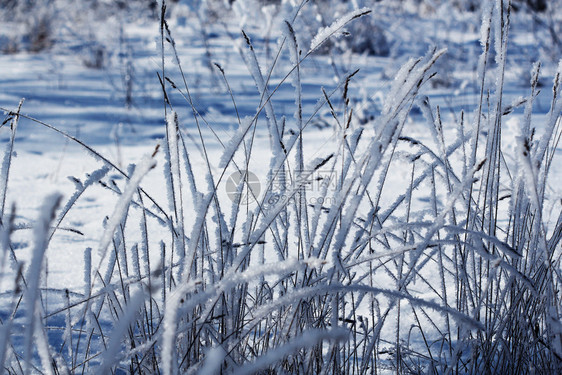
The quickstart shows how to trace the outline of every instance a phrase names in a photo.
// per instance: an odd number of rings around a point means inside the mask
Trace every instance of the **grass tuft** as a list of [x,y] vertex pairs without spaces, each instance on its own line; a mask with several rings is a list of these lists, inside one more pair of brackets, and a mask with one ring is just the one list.
[[[259,93],[255,114],[242,120],[224,68],[216,64],[236,111],[238,129],[228,142],[212,132],[223,148],[219,165],[214,165],[202,127],[213,128],[193,100],[166,17],[166,4],[162,1],[160,23],[162,66],[158,76],[164,98],[165,136],[153,153],[126,171],[83,142],[49,124],[20,113],[22,104],[7,116],[11,131],[0,174],[1,254],[0,281],[11,286],[2,297],[3,314],[0,323],[0,373],[159,373],[244,374],[261,373],[330,374],[423,373],[558,373],[562,371],[561,276],[562,213],[553,227],[548,225],[548,178],[562,134],[561,63],[554,79],[551,107],[544,127],[533,111],[541,65],[532,67],[529,96],[507,107],[504,86],[511,12],[507,1],[485,2],[481,32],[482,54],[478,62],[479,92],[473,116],[461,113],[457,122],[448,125],[439,106],[434,107],[422,91],[436,74],[437,61],[446,58],[446,49],[430,49],[425,56],[410,59],[397,72],[377,118],[358,126],[351,96],[357,71],[347,75],[332,93],[323,89],[313,117],[323,108],[330,113],[335,142],[312,159],[307,153],[310,119],[303,118],[303,66],[324,42],[342,33],[345,25],[371,12],[365,8],[347,14],[314,36],[309,52],[302,54],[292,22],[285,22],[275,60],[264,69],[248,34],[241,32],[247,46],[242,54]],[[84,181],[73,179],[76,191],[59,211],[60,195],[47,197],[33,230],[34,247],[29,267],[15,257],[12,240],[15,210],[4,210],[17,124],[23,119],[35,122],[78,145],[101,163]],[[105,220],[95,264],[90,247],[84,251],[84,291],[58,291],[41,288],[45,252],[81,196],[95,184],[118,196],[113,212]],[[256,127],[267,121],[270,161],[259,195],[253,189],[249,165],[256,154]],[[144,178],[155,166],[158,149],[164,154],[161,181],[168,202],[160,204],[143,189]],[[502,142],[505,119],[518,106],[526,106],[513,156]],[[280,117],[274,101],[277,91],[289,80],[294,87],[294,119]],[[429,136],[421,140],[406,131],[416,106],[422,111]],[[196,126],[187,130],[173,106],[172,93],[180,93]],[[170,54],[182,76],[183,88],[168,76]],[[59,317],[63,322],[57,347],[49,340],[57,331],[50,323]],[[219,192],[228,184],[234,185],[231,201],[222,199]],[[122,188],[110,180],[112,171],[127,180]],[[203,165],[201,176],[194,172],[191,161],[197,158]],[[167,236],[154,246],[155,226]],[[52,293],[63,295],[56,306],[48,306]],[[272,82],[273,70],[286,72],[280,81]],[[319,183],[319,188],[311,192],[306,186]],[[191,150],[188,135],[198,146]],[[234,169],[240,177],[228,179]],[[457,129],[452,137],[447,126]]]

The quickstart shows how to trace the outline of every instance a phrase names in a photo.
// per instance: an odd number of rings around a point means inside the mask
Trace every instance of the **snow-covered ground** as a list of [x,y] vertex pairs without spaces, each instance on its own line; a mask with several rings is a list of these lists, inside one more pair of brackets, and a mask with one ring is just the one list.
[[[158,47],[158,25],[153,22],[127,27],[126,34],[133,54],[132,103],[127,108],[123,67],[116,65],[101,69],[86,68],[76,54],[57,52],[33,54],[0,55],[2,71],[0,101],[5,109],[14,110],[21,98],[25,99],[21,112],[76,137],[122,168],[139,161],[144,154],[150,153],[165,136],[163,97],[157,75],[161,68]],[[32,224],[43,199],[55,191],[60,191],[68,197],[74,192],[74,184],[67,177],[81,178],[100,167],[100,163],[80,145],[26,118],[22,118],[18,127],[13,165],[11,169],[7,202],[16,205],[19,223]],[[218,70],[212,72],[205,66],[202,41],[194,38],[194,31],[187,28],[175,27],[174,32],[181,61],[196,107],[208,124],[201,125],[208,152],[216,167],[224,145],[233,136],[237,121],[232,100],[222,84],[212,85],[210,81],[221,82]],[[94,189],[82,197],[63,224],[84,234],[60,232],[55,238],[62,243],[49,251],[50,285],[55,288],[80,286],[81,278],[67,271],[70,258],[75,272],[80,270],[83,249],[99,240],[102,218],[109,214],[115,197],[101,189]],[[357,102],[357,112],[365,116],[377,116],[390,84],[388,77],[397,67],[394,59],[385,57],[352,56],[347,71],[361,70],[350,84],[350,94]],[[232,88],[240,117],[254,115],[260,97],[252,78],[233,45],[237,42],[218,32],[211,41],[214,61],[220,63]],[[478,99],[473,73],[469,71],[452,71],[462,87],[424,87],[423,93],[429,97],[433,106],[439,105],[448,127],[452,128],[461,111],[472,112]],[[336,88],[333,72],[324,56],[313,56],[302,65],[304,118],[312,117],[315,103],[322,98],[322,87],[329,93]],[[305,130],[306,153],[310,158],[326,156],[335,141],[334,122],[323,107],[321,115]],[[257,128],[251,169],[265,181],[270,150],[266,125]],[[505,105],[529,94],[528,84],[520,75],[531,67],[514,64],[513,70],[507,70]],[[197,143],[196,126],[187,101],[174,91],[171,99],[184,132]],[[542,78],[545,85],[535,103],[535,123],[543,123],[551,101],[550,83],[553,66],[544,64]],[[273,97],[276,110],[291,119],[294,108],[294,89],[287,81]],[[424,142],[430,141],[427,125],[419,110],[415,108],[407,126],[407,134]],[[143,184],[164,206],[166,197],[162,192],[160,170],[154,170]],[[507,120],[504,138],[509,150],[514,148],[514,137],[522,112],[521,106]],[[525,34],[514,30],[517,36],[510,47],[515,60],[524,57]],[[553,196],[562,196],[561,175],[555,162],[549,185]],[[476,34],[468,35],[452,31],[447,42],[479,43]],[[177,83],[181,80],[177,67],[169,60],[167,75]],[[24,241],[17,247],[23,255],[30,243]],[[399,185],[408,176],[407,170],[395,182]],[[446,55],[442,60],[458,59],[463,57]],[[274,88],[280,79],[274,77],[270,83]],[[204,170],[204,165],[195,163],[194,168]],[[335,93],[335,102],[342,102]],[[10,138],[5,131],[4,142]]]

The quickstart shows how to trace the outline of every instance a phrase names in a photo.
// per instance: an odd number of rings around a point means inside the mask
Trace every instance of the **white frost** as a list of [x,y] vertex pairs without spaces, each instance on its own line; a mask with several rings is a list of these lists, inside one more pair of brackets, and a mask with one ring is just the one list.
[[367,14],[372,11],[368,8],[362,8],[350,12],[340,18],[327,27],[319,29],[316,35],[311,42],[310,51],[311,52],[317,49],[318,47],[332,36],[334,35],[338,36],[342,34],[342,28],[348,23],[355,19]]
[[132,199],[133,195],[136,191],[142,179],[151,169],[155,167],[156,162],[150,155],[146,155],[136,167],[134,172],[129,181],[125,189],[117,203],[113,212],[108,221],[99,245],[98,252],[100,254],[101,258],[96,271],[98,271],[105,256],[106,251],[113,238],[113,234],[123,218]]

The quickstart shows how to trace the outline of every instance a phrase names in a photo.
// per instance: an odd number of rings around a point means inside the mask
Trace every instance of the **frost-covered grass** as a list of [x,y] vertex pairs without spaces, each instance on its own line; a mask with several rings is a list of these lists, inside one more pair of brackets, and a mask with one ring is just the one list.
[[[303,83],[311,55],[349,23],[368,14],[366,9],[351,12],[320,31],[310,45],[301,46],[292,25],[299,17],[284,23],[276,57],[264,67],[247,33],[240,51],[259,92],[254,115],[234,117],[236,130],[230,138],[208,131],[207,114],[195,102],[164,7],[161,13],[159,78],[164,98],[165,137],[135,166],[123,168],[99,151],[60,129],[24,115],[25,102],[7,114],[4,131],[9,131],[0,176],[2,206],[0,282],[0,373],[234,373],[366,374],[377,373],[557,373],[562,368],[562,339],[560,283],[562,217],[560,197],[551,195],[549,174],[556,164],[562,132],[562,62],[554,73],[550,110],[538,117],[534,105],[539,89],[540,64],[534,64],[525,96],[510,103],[504,91],[511,17],[507,3],[497,0],[483,6],[476,103],[473,113],[458,112],[449,121],[424,93],[448,55],[445,49],[430,49],[425,56],[408,60],[397,72],[376,117],[359,126],[355,117],[361,110],[350,98],[358,72],[344,75],[334,90],[323,90],[313,111],[304,112]],[[33,227],[29,264],[22,261],[14,239],[18,234],[17,211],[5,203],[14,169],[14,142],[21,121],[32,121],[93,156],[98,165],[83,181],[74,178],[75,193],[66,198],[47,196]],[[75,251],[84,254],[83,268],[70,274],[80,276],[83,289],[42,287],[49,269],[44,254],[62,232],[75,230],[66,218],[81,209],[77,202],[97,187],[115,202],[100,225],[97,245]],[[293,118],[282,117],[274,99],[287,85],[294,90]],[[319,146],[309,128],[326,112],[333,137]],[[234,112],[238,114],[237,92],[230,90],[229,77],[219,64],[215,72],[228,91]],[[196,126],[187,128],[172,95],[181,96]],[[521,106],[513,134],[505,134],[508,117]],[[422,122],[423,132],[410,132],[411,121]],[[259,192],[250,172],[259,174]],[[281,79],[273,80],[274,72],[283,71]]]

